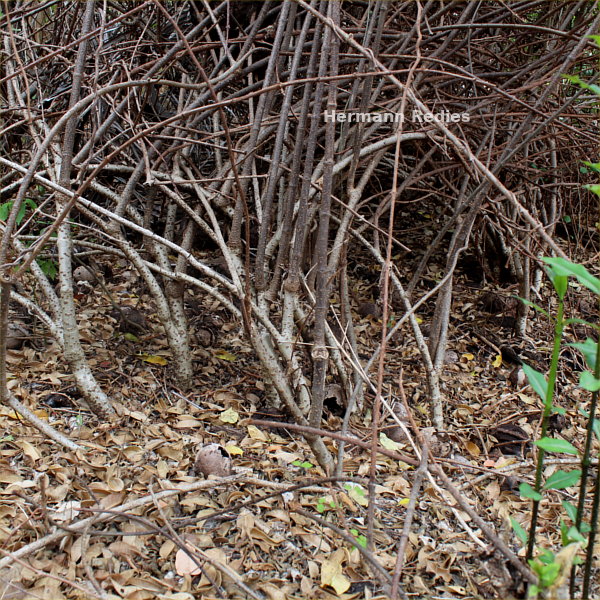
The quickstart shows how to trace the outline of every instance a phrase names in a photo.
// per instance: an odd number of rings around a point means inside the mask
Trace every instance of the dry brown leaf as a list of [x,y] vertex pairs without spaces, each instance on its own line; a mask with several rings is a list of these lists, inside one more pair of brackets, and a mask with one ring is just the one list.
[[201,564],[201,561],[194,561],[188,552],[187,552],[181,548],[176,552],[175,564],[176,572],[180,575],[186,575],[195,576],[200,574],[203,570],[198,566],[197,562]]
[[143,553],[137,548],[133,545],[127,542],[121,541],[117,541],[109,544],[108,549],[116,556],[120,557],[124,557],[143,556]]
[[343,550],[337,550],[328,558],[321,562],[321,585],[332,587],[338,595],[342,595],[350,588],[351,582],[343,573],[343,568],[342,564],[345,560],[346,556]]

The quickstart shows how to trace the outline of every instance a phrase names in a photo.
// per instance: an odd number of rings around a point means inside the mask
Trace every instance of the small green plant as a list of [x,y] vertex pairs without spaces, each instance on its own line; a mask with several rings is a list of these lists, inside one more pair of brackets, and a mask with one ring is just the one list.
[[[531,386],[543,401],[543,407],[540,439],[535,442],[538,452],[534,486],[524,483],[520,485],[521,496],[532,500],[532,513],[529,534],[516,520],[511,519],[512,527],[520,541],[527,546],[527,560],[538,579],[538,584],[530,587],[529,596],[536,596],[560,585],[566,578],[565,572],[581,561],[577,554],[580,548],[587,548],[586,567],[583,589],[583,598],[588,598],[589,586],[588,565],[591,561],[597,518],[597,507],[596,498],[591,521],[592,525],[583,522],[586,487],[591,461],[591,440],[594,435],[600,438],[600,426],[595,416],[600,380],[600,344],[588,339],[585,343],[571,344],[581,351],[590,370],[580,373],[579,386],[592,393],[591,412],[585,414],[588,420],[586,443],[582,455],[568,440],[551,438],[547,434],[549,419],[552,413],[565,413],[564,409],[553,404],[553,400],[562,336],[565,327],[574,322],[595,326],[579,319],[566,319],[564,315],[564,303],[569,284],[569,278],[575,278],[580,286],[584,286],[600,298],[600,280],[588,272],[585,267],[559,257],[542,259],[548,266],[548,274],[558,298],[557,316],[552,317],[540,307],[532,303],[527,304],[554,321],[555,331],[552,356],[548,378],[528,365],[524,365],[524,371]],[[545,492],[573,487],[580,485],[578,507],[563,501],[563,508],[574,525],[568,526],[563,519],[560,526],[562,550],[557,555],[548,549],[539,549],[538,555],[534,557],[539,506]],[[557,470],[543,482],[544,459],[547,452],[568,454],[581,457],[581,468],[569,471]],[[572,572],[571,585],[571,594],[573,597],[574,586]],[[584,536],[589,533],[589,540]]]
[[291,463],[292,465],[303,469],[308,470],[314,467],[314,465],[308,461],[304,461],[297,459],[299,460],[296,460]]
[[[36,261],[42,271],[51,281],[55,280],[58,271],[56,262],[51,259],[41,258],[37,258]],[[16,225],[20,226],[29,210],[33,212],[37,210],[38,206],[35,201],[30,198],[25,198],[19,209],[16,219]],[[9,201],[0,205],[0,221],[6,221],[14,205],[14,201]],[[39,227],[45,225],[46,221],[38,221],[35,225]],[[43,187],[38,186],[38,190],[41,194],[45,191]],[[27,242],[26,245],[29,246],[31,242]]]
[[318,499],[316,508],[318,513],[322,514],[330,510],[335,509],[337,505],[331,496],[323,496]]
[[368,498],[367,493],[364,487],[357,483],[352,482],[344,483],[344,488],[348,493],[349,497],[361,506],[365,507],[368,506]]
[[360,533],[357,529],[353,528],[354,529],[350,529],[350,533],[354,536],[358,545],[364,548],[368,547],[367,546],[367,540],[366,536]]
[[[31,198],[26,198],[21,205],[18,212],[16,220],[16,224],[20,225],[27,212],[28,208],[34,211],[37,209],[37,205]],[[14,201],[9,201],[0,205],[0,220],[5,221],[7,220],[10,213],[14,204]]]
[[57,275],[58,271],[57,265],[54,260],[48,259],[39,258],[35,260],[39,266],[44,274],[52,281],[54,281]]

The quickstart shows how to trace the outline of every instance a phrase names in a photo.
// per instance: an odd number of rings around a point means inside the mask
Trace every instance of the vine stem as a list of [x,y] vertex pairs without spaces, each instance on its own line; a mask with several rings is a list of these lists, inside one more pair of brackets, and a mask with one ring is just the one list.
[[[552,410],[552,402],[555,386],[562,335],[564,327],[564,300],[559,297],[558,309],[555,324],[555,331],[553,351],[544,404],[544,408],[542,417],[541,432],[540,438],[546,437],[550,417]],[[540,500],[539,495],[541,486],[545,452],[543,448],[538,448],[538,454],[535,478],[534,490],[537,494],[537,497],[533,499],[531,523],[529,533],[526,559],[528,563],[533,557],[533,553],[535,545],[535,535],[538,519]]]

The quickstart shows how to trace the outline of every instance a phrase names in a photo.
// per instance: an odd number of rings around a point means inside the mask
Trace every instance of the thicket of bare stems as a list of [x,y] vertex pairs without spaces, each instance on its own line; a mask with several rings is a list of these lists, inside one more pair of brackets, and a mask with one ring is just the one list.
[[[598,12],[590,2],[384,2],[343,4],[335,2],[148,2],[141,3],[14,2],[4,5],[2,63],[1,201],[15,203],[3,231],[0,261],[4,280],[17,283],[11,298],[35,313],[58,342],[88,404],[104,419],[114,411],[88,364],[79,336],[73,290],[74,254],[119,257],[133,265],[151,295],[172,353],[176,385],[184,389],[193,383],[192,348],[184,306],[188,292],[212,298],[234,314],[262,364],[265,377],[297,423],[319,427],[329,377],[341,384],[349,409],[362,408],[365,385],[384,395],[381,361],[378,378],[356,354],[349,266],[366,255],[380,266],[384,327],[388,310],[403,314],[394,327],[411,327],[421,355],[435,426],[444,424],[439,376],[446,346],[454,269],[466,253],[477,257],[490,277],[510,269],[526,299],[538,280],[537,256],[560,251],[552,240],[556,224],[567,214],[580,244],[587,243],[586,207],[578,181],[572,181],[573,163],[594,157],[593,101],[563,79],[566,72],[588,76],[596,61],[589,34],[598,31]],[[413,312],[423,299],[422,279],[431,260],[445,255],[445,273],[432,292],[437,303],[427,343]],[[419,245],[389,236],[401,230],[402,212],[417,210],[437,204],[440,215]],[[403,123],[331,122],[325,112],[402,112]],[[417,122],[414,112],[468,114],[468,122]],[[321,465],[331,471],[334,462],[320,437],[308,439]],[[54,260],[59,267],[58,290],[34,257]],[[30,198],[38,210],[17,225],[19,209]],[[527,312],[521,311],[517,329],[523,332]]]

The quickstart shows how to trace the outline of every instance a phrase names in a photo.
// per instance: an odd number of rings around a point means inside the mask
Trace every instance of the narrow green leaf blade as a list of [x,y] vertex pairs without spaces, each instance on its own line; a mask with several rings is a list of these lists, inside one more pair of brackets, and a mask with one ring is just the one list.
[[512,516],[510,519],[511,525],[517,537],[524,546],[527,544],[528,538],[528,534],[520,524]]
[[587,338],[584,343],[574,343],[568,344],[571,346],[581,351],[584,356],[586,363],[589,368],[593,370],[595,369],[596,355],[596,350],[597,344],[591,338]]
[[567,291],[568,287],[568,277],[564,275],[560,275],[555,272],[554,269],[550,269],[549,275],[550,277],[558,297],[561,300],[563,300]]
[[562,505],[565,510],[571,521],[575,522],[577,517],[577,511],[576,507],[570,502],[568,501],[564,501],[563,500]]
[[532,308],[537,311],[545,315],[545,316],[549,316],[548,315],[547,311],[540,306],[528,300],[526,300],[518,296],[512,296],[519,300],[525,305]]
[[580,283],[592,291],[595,295],[600,295],[600,279],[592,275],[583,265],[574,263],[561,257],[542,258],[542,260],[553,268],[557,275],[572,276],[576,277]]

